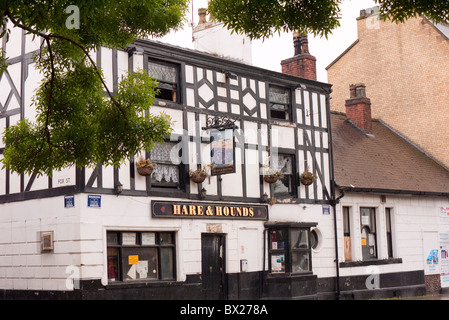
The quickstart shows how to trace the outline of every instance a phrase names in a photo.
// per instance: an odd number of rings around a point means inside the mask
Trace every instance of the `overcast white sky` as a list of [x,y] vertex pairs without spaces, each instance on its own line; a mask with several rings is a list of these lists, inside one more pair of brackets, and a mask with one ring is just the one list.
[[[327,74],[325,68],[327,66],[351,44],[357,39],[357,30],[356,19],[359,15],[361,9],[371,8],[376,5],[373,0],[344,0],[341,9],[341,26],[333,31],[333,34],[326,38],[316,38],[309,36],[309,52],[317,58],[317,75],[318,81],[327,82]],[[294,50],[292,37],[292,33],[285,33],[278,36],[273,37],[264,41],[256,40],[252,41],[252,55],[253,65],[267,69],[281,72],[280,61],[293,56]],[[193,49],[192,34],[192,27],[187,23],[182,31],[170,34],[158,40],[182,47]],[[207,0],[191,0],[193,3],[193,22],[196,27],[198,21],[198,9],[207,7]],[[191,12],[189,18],[189,23],[192,18]]]

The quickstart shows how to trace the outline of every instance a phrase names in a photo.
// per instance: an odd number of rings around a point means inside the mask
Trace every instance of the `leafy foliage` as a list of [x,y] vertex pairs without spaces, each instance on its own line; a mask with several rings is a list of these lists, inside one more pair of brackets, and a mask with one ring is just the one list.
[[339,6],[343,0],[305,0],[303,1],[295,0],[212,0],[209,3],[209,10],[216,20],[224,22],[227,27],[234,30],[239,33],[245,33],[251,38],[267,38],[276,33],[292,31],[297,31],[301,33],[310,33],[318,35],[328,35],[332,29],[339,26],[340,10]]
[[403,22],[410,17],[425,16],[429,19],[435,22],[449,22],[449,1],[445,0],[378,0],[375,2],[379,4],[381,14],[385,17],[397,22]]
[[[107,87],[101,72],[89,55],[90,51],[101,46],[117,48],[125,48],[137,38],[162,35],[181,27],[187,7],[186,0],[90,0],[17,1],[1,0],[0,4],[1,20],[1,35],[8,38],[10,31],[8,22],[43,39],[43,46],[35,58],[37,67],[43,76],[43,80],[35,94],[33,101],[37,114],[36,121],[22,120],[5,131],[3,138],[5,146],[3,164],[12,171],[51,175],[53,171],[70,166],[94,166],[100,163],[118,166],[123,161],[144,149],[148,150],[157,142],[162,142],[171,131],[171,120],[166,114],[152,115],[149,111],[156,93],[157,83],[143,71],[133,73],[122,79],[116,91]],[[71,13],[68,6],[76,6],[79,23],[74,29],[67,24]],[[7,61],[3,51],[0,57],[0,73],[7,69]]]
[[[155,116],[148,113],[156,93],[156,82],[143,72],[129,74],[112,93],[105,83],[101,71],[90,57],[89,52],[101,46],[124,49],[137,38],[159,37],[182,26],[189,0],[5,0],[0,0],[0,37],[9,38],[11,24],[43,39],[41,51],[36,57],[36,65],[44,77],[35,95],[33,103],[37,111],[36,121],[23,120],[7,129],[3,138],[5,144],[3,164],[13,171],[51,175],[53,171],[69,166],[95,166],[98,162],[117,166],[127,158],[134,155],[144,148],[148,150],[156,142],[161,142],[171,131],[169,118],[165,115]],[[209,10],[216,20],[224,22],[227,27],[239,33],[245,33],[252,38],[267,38],[276,33],[292,31],[327,36],[339,25],[341,0],[209,0]],[[449,0],[376,0],[384,17],[400,22],[417,15],[423,15],[436,22],[449,22]],[[7,58],[4,51],[0,49],[0,75],[7,70]],[[79,23],[75,28],[68,25],[72,12],[66,9],[74,7],[78,9],[74,14]]]
[[[215,19],[224,23],[228,28],[240,33],[244,33],[251,38],[268,38],[276,33],[294,31],[327,37],[336,27],[340,26],[339,20],[341,16],[340,7],[342,0],[210,0],[208,9]],[[422,15],[436,22],[449,22],[449,1],[445,0],[377,0],[375,1],[384,17],[399,22],[418,15]]]

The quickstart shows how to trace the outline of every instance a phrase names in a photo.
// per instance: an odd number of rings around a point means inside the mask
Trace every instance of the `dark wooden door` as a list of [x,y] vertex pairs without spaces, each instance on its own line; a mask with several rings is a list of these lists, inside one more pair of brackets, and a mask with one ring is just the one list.
[[212,299],[216,300],[225,298],[225,254],[224,237],[223,235],[209,234],[202,234],[202,280],[204,293],[206,299]]

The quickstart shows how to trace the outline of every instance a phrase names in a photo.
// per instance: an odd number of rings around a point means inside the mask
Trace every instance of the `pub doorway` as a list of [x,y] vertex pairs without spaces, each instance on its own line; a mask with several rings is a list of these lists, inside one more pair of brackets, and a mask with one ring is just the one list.
[[225,270],[225,235],[215,234],[202,234],[201,238],[202,258],[202,281],[204,296],[207,299],[216,300],[225,299],[226,277]]

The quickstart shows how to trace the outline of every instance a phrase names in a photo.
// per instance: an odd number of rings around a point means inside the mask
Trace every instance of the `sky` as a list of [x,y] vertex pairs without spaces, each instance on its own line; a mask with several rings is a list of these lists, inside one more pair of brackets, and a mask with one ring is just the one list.
[[[327,82],[327,73],[325,68],[357,39],[357,23],[356,19],[359,15],[361,9],[371,8],[375,6],[374,0],[344,0],[341,6],[341,14],[340,27],[336,28],[328,38],[314,37],[309,35],[309,52],[317,58],[317,80],[323,82]],[[274,36],[264,41],[258,40],[252,40],[252,62],[254,66],[260,67],[271,70],[281,72],[281,67],[280,62],[285,59],[292,57],[294,52],[292,33],[283,33],[280,35]],[[191,0],[193,7],[193,14],[189,13],[188,21],[182,30],[175,33],[171,33],[162,38],[156,40],[182,47],[193,49],[194,45],[192,41],[192,28],[190,24],[193,17],[193,25],[196,26],[198,22],[198,8],[207,8],[207,0]]]

